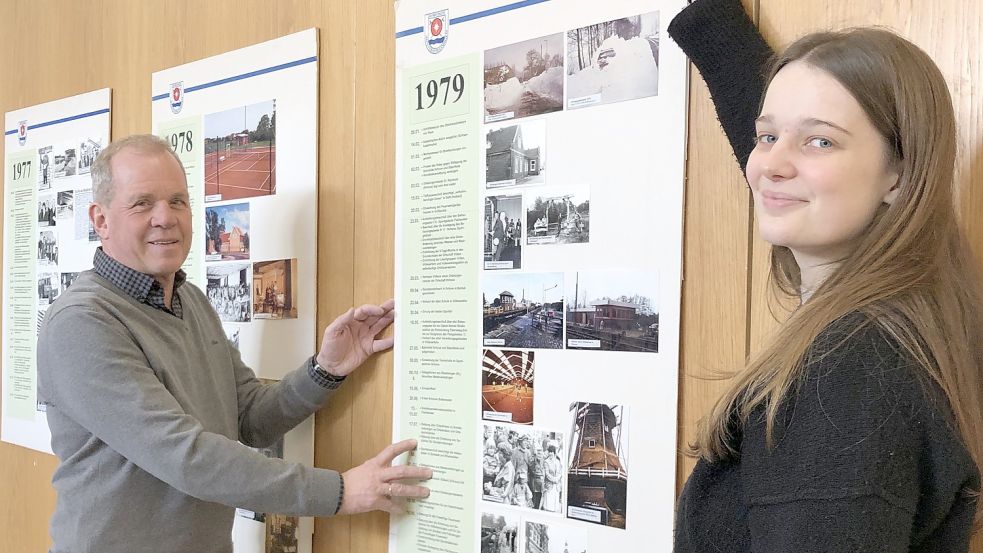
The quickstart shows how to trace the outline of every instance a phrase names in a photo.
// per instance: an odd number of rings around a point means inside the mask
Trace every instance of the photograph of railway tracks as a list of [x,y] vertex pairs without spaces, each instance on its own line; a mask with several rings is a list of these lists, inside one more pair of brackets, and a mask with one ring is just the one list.
[[644,352],[658,353],[659,320],[658,305],[658,275],[653,272],[631,272],[600,271],[596,272],[577,272],[567,274],[566,329],[566,349]]

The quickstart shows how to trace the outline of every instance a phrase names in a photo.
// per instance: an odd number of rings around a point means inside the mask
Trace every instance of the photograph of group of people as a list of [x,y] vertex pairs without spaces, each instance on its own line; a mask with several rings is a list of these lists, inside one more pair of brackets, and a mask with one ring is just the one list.
[[561,433],[540,430],[526,426],[509,426],[484,424],[484,445],[482,497],[485,501],[529,509],[558,513],[563,513],[565,494],[564,485],[565,477],[564,464],[561,458],[563,447],[563,438]]
[[484,269],[516,269],[521,268],[522,256],[522,195],[508,195],[506,196],[490,196],[485,198],[484,221]]
[[236,263],[208,264],[206,268],[207,281],[206,288],[206,294],[210,302],[222,321],[229,322],[249,322],[251,318],[251,276],[252,268],[250,262],[234,262]]

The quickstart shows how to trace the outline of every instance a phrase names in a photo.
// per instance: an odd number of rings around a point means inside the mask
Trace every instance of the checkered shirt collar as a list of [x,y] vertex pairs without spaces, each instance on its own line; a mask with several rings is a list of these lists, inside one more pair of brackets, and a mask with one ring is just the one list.
[[[153,277],[130,268],[114,259],[103,251],[101,246],[96,250],[93,260],[93,266],[96,273],[110,281],[128,295],[141,302],[179,317],[184,318],[178,294],[173,294],[171,307],[169,311],[164,302],[164,289]],[[186,280],[186,273],[179,269],[175,276],[174,289],[175,293]]]

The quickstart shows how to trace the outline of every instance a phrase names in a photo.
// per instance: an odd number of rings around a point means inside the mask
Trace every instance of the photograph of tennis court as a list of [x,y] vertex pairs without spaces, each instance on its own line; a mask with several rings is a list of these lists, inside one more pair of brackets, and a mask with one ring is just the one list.
[[276,121],[275,100],[271,100],[205,115],[204,119],[205,149],[205,201],[209,202],[272,195],[276,193],[275,162],[275,147]]

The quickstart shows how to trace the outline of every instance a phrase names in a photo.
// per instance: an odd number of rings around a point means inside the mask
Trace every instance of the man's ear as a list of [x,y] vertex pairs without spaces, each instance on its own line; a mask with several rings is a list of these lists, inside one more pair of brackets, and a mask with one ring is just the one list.
[[94,229],[102,241],[109,240],[109,229],[106,214],[103,206],[97,203],[92,203],[89,207],[89,215],[90,221]]

